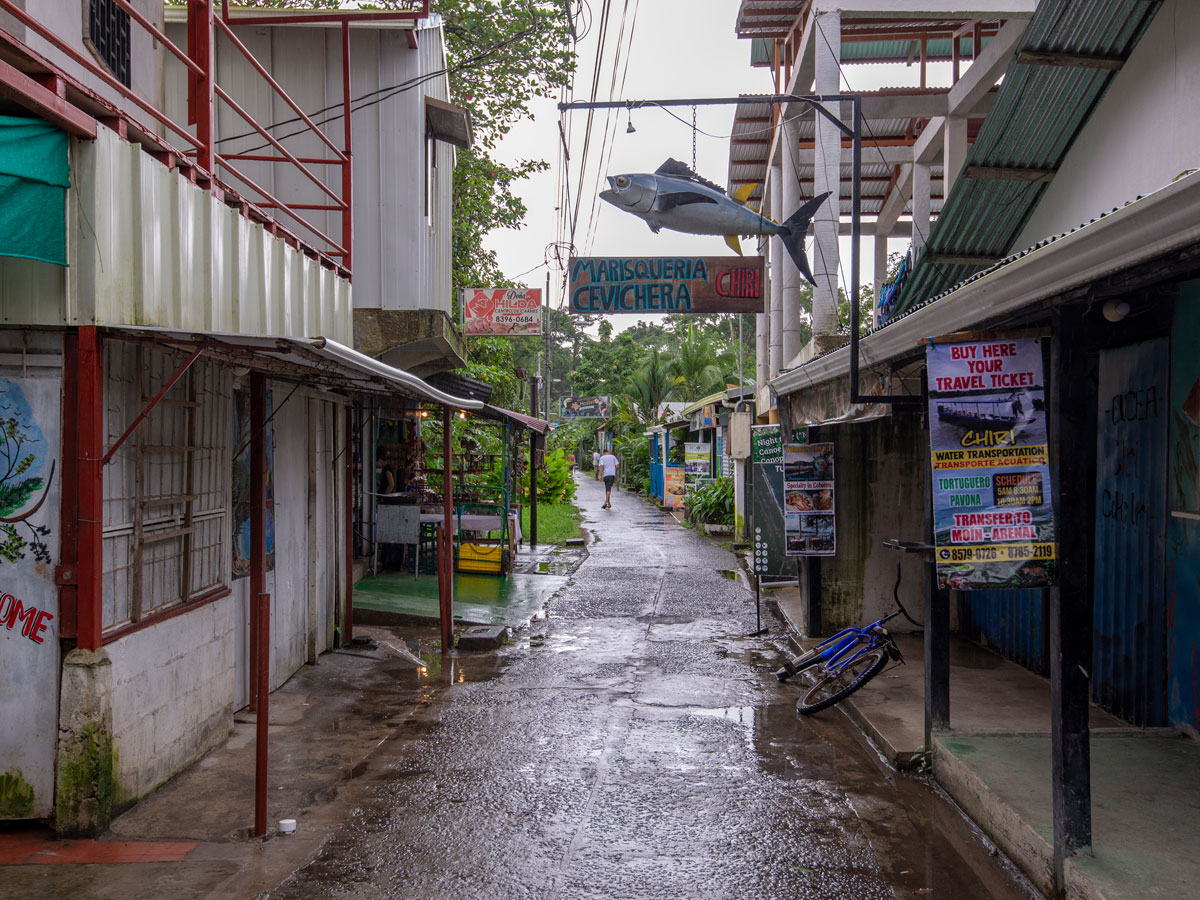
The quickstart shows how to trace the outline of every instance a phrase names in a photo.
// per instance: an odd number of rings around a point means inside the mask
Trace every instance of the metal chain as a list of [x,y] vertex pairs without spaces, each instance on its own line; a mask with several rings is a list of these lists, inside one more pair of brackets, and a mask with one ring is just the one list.
[[692,169],[695,173],[697,162],[697,107],[693,104],[692,111]]

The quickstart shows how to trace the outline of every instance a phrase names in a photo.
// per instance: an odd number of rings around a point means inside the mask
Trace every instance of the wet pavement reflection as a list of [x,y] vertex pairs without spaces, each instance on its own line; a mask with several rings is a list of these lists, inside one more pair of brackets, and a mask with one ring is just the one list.
[[1014,898],[1030,894],[949,802],[919,778],[894,772],[837,710],[800,721],[794,710],[796,688],[774,682],[772,644],[782,633],[747,637],[755,628],[754,598],[736,576],[736,557],[631,496],[615,492],[612,510],[601,510],[602,487],[581,478],[579,501],[594,537],[586,560],[546,610],[499,652],[441,657],[431,642],[418,648],[424,666],[413,676],[431,701],[416,705],[363,776],[367,795],[309,864],[267,895],[272,898],[813,898]]

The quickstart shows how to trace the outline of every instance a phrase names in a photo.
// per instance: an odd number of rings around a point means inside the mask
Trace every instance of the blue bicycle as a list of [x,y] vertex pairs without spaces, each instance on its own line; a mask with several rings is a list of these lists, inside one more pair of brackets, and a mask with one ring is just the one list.
[[[908,613],[899,599],[901,567],[898,563],[896,581],[893,591],[897,611],[863,628],[852,627],[844,629],[803,654],[786,661],[775,674],[781,683],[804,671],[815,669],[815,682],[797,702],[797,711],[802,715],[811,715],[834,705],[852,694],[884,670],[889,660],[904,663],[901,651],[884,625],[893,618],[902,615],[916,626],[921,627]],[[893,541],[884,542],[888,548],[908,552],[928,552],[931,548],[926,544]]]
[[802,715],[810,715],[834,705],[852,694],[880,673],[890,660],[903,663],[903,655],[883,624],[902,613],[898,611],[863,628],[850,627],[825,640],[807,652],[788,661],[774,674],[782,682],[802,672],[816,668],[815,681],[797,703],[797,711]]

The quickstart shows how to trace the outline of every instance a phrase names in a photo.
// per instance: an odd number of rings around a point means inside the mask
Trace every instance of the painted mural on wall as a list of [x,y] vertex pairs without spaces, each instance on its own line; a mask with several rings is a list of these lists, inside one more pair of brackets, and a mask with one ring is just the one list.
[[1187,725],[1200,731],[1200,356],[1194,350],[1200,343],[1200,280],[1186,283],[1177,302],[1171,340],[1170,411],[1168,450],[1168,512],[1166,557],[1167,573],[1167,654],[1166,667],[1168,724]]
[[[248,390],[234,391],[234,443],[235,453],[232,468],[233,552],[233,578],[247,577],[250,572],[250,520],[251,504],[250,481],[250,395]],[[267,498],[266,525],[266,568],[273,571],[275,560],[274,460],[273,393],[268,389],[266,407]]]
[[0,820],[49,816],[53,806],[54,756],[57,731],[58,635],[58,591],[54,579],[54,564],[58,554],[59,475],[61,395],[60,368],[32,364],[22,377],[0,377],[0,718],[6,725],[0,732]]
[[927,352],[935,543],[939,584],[952,589],[1025,588],[1048,586],[1053,581],[1056,551],[1045,404],[1041,338],[929,344]]
[[36,560],[47,563],[51,561],[50,552],[44,538],[50,534],[50,516],[41,515],[56,470],[55,448],[50,448],[18,381],[0,377],[0,505],[0,562],[16,562],[31,555]]

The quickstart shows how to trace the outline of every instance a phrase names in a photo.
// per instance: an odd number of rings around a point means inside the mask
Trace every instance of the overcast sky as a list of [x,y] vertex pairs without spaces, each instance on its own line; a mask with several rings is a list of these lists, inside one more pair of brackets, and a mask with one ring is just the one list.
[[[770,69],[750,67],[750,41],[736,38],[735,25],[738,0],[630,0],[614,90],[609,94],[624,0],[613,0],[596,99],[641,100],[735,96],[741,93],[773,93]],[[653,171],[668,157],[692,163],[691,107],[672,109],[685,122],[678,121],[662,109],[648,108],[631,112],[636,133],[628,134],[626,110],[595,113],[583,191],[577,192],[587,113],[574,111],[563,121],[570,129],[572,203],[581,203],[574,243],[581,255],[722,255],[729,252],[721,237],[687,235],[665,230],[654,236],[644,222],[597,199],[598,175]],[[539,158],[552,162],[551,169],[516,186],[529,209],[524,229],[494,231],[486,243],[497,252],[504,272],[532,287],[545,286],[546,266],[529,271],[543,262],[545,247],[556,239],[559,168],[562,164],[556,100],[537,103],[533,120],[520,123],[501,143],[496,155],[502,159]],[[696,135],[696,166],[700,175],[726,186],[733,106],[697,107],[697,127],[720,138]],[[878,65],[847,68],[850,90],[917,84],[917,66]],[[598,44],[599,23],[585,18],[573,97],[588,100]],[[862,282],[870,285],[873,277],[873,242],[863,241]],[[948,64],[930,67],[931,86],[948,79]],[[551,300],[558,301],[558,272],[551,267]],[[614,326],[633,325],[639,316],[614,317]],[[634,20],[632,46],[625,72],[630,20]],[[587,0],[593,15],[598,16],[603,0]],[[843,239],[842,253],[849,261],[848,239]],[[891,250],[902,250],[906,242],[894,241]],[[744,242],[743,252],[755,251],[751,242]],[[606,122],[610,141],[604,141]]]

